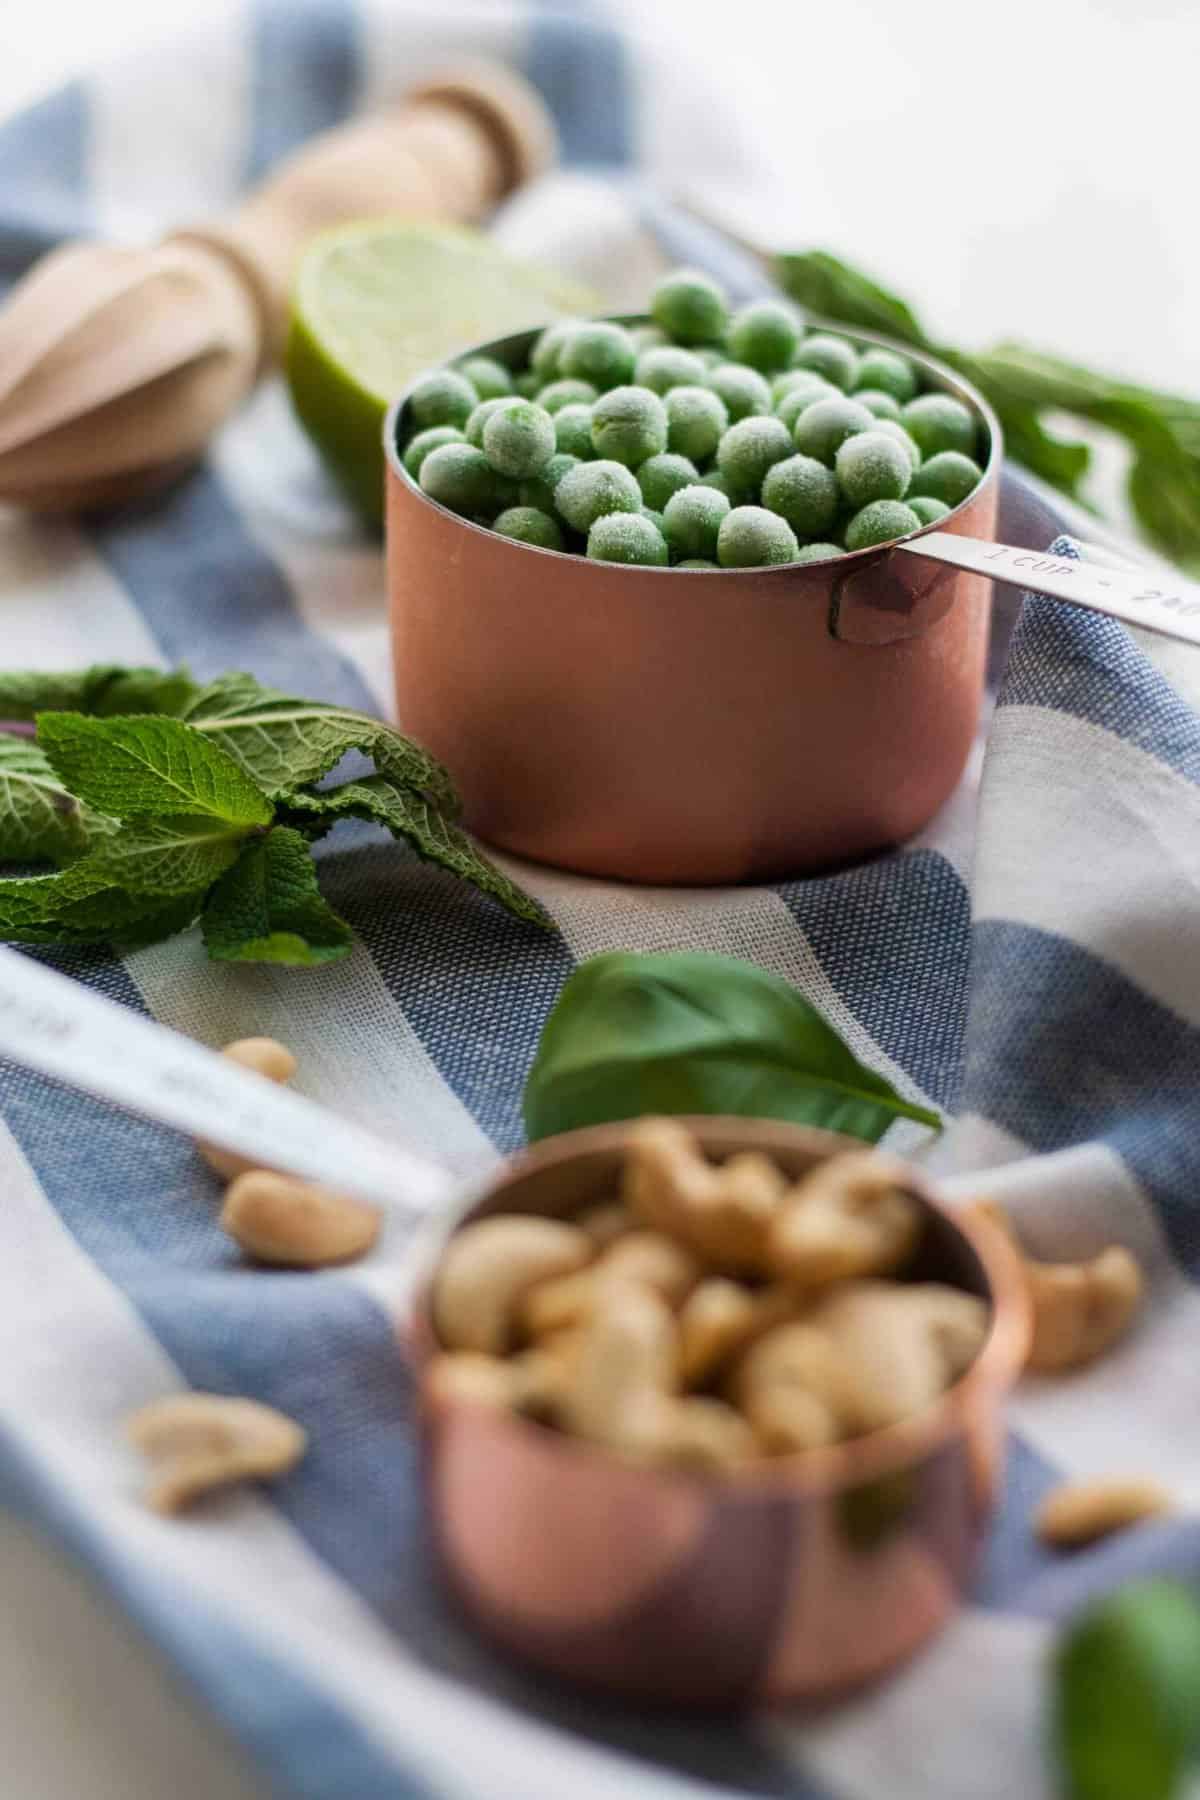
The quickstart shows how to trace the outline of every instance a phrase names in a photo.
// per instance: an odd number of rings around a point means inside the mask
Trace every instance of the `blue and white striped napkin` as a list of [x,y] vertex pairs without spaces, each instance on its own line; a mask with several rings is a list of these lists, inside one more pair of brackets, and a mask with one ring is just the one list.
[[[839,1800],[1042,1800],[1052,1792],[1039,1741],[1044,1661],[1057,1622],[1088,1595],[1147,1570],[1192,1574],[1200,1561],[1200,1306],[1193,1283],[1200,1255],[1200,720],[1182,693],[1200,678],[1181,652],[1170,684],[1121,627],[1036,599],[1020,617],[986,742],[959,793],[919,841],[843,874],[742,891],[652,892],[520,869],[561,928],[556,937],[530,930],[394,845],[361,832],[329,847],[325,878],[359,938],[349,962],[309,973],[210,965],[195,935],[125,957],[75,952],[52,959],[93,987],[211,1043],[271,1032],[297,1051],[302,1089],[379,1129],[467,1165],[518,1142],[520,1086],[546,1013],[576,960],[610,946],[710,948],[754,958],[802,987],[869,1063],[954,1119],[933,1160],[962,1188],[1005,1198],[1039,1252],[1064,1257],[1123,1241],[1152,1271],[1153,1295],[1142,1330],[1091,1372],[1023,1389],[1015,1404],[1008,1499],[972,1604],[942,1639],[887,1686],[813,1723],[779,1715],[719,1724],[642,1716],[554,1690],[495,1658],[447,1608],[430,1573],[415,1481],[409,1388],[391,1334],[405,1246],[389,1240],[357,1270],[301,1276],[246,1271],[216,1225],[217,1187],[185,1142],[8,1067],[0,1068],[0,1493],[88,1563],[259,1762],[274,1790],[317,1800],[627,1800],[726,1794]],[[219,209],[298,141],[466,50],[507,56],[541,85],[557,115],[570,167],[498,222],[506,241],[600,280],[615,305],[639,299],[655,270],[695,244],[655,198],[709,149],[727,184],[735,151],[714,100],[696,134],[696,93],[597,20],[542,9],[263,4],[221,5],[197,39],[61,91],[0,132],[0,279],[12,279],[65,232],[136,235]],[[200,678],[241,666],[274,685],[379,710],[389,705],[381,562],[329,490],[273,384],[222,435],[207,465],[160,502],[88,525],[0,518],[0,658],[7,667],[187,661]],[[186,1386],[258,1396],[304,1423],[313,1449],[298,1471],[268,1492],[236,1494],[176,1523],[147,1514],[118,1422],[139,1403]],[[1180,1497],[1181,1513],[1063,1562],[1034,1546],[1027,1521],[1040,1493],[1060,1476],[1112,1468],[1158,1476]]]

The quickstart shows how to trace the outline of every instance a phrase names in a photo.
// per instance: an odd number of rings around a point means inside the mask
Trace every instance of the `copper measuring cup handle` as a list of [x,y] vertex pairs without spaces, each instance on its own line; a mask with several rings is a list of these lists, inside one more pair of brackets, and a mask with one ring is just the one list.
[[1173,576],[1157,577],[1152,573],[1125,570],[937,530],[895,547],[893,555],[934,561],[989,578],[1000,583],[1078,605],[1171,638],[1200,646],[1200,585]]
[[280,1087],[214,1051],[103,996],[13,950],[0,947],[0,1052],[14,1062],[154,1121],[256,1161],[260,1165],[333,1186],[396,1212],[422,1217],[461,1185],[450,1172],[415,1152],[381,1138],[302,1095]]

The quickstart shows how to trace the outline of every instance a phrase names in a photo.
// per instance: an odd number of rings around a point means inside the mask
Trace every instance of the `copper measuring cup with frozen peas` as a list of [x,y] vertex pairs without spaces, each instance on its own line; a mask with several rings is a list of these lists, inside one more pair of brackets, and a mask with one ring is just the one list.
[[[898,543],[812,564],[709,572],[618,565],[550,552],[498,536],[429,500],[407,473],[397,452],[408,400],[401,395],[386,424],[388,565],[397,702],[402,724],[451,769],[464,800],[466,822],[477,834],[518,855],[593,875],[644,882],[708,884],[777,879],[828,866],[906,839],[923,828],[959,781],[975,736],[983,694],[992,580],[1045,592],[1200,642],[1200,589],[1169,593],[1115,570],[995,544],[1002,449],[999,422],[982,396],[947,367],[886,338],[829,325],[858,345],[894,348],[920,369],[925,387],[962,399],[979,418],[984,479],[948,517]],[[482,345],[482,352],[523,367],[534,331]]]
[[[562,1215],[611,1196],[630,1125],[608,1125],[547,1139],[467,1182],[10,950],[0,949],[0,1054],[269,1166],[328,1182],[389,1208],[413,1232],[401,1340],[422,1388],[425,1489],[443,1573],[468,1614],[503,1649],[554,1674],[639,1701],[721,1707],[836,1694],[888,1671],[949,1621],[967,1589],[993,1513],[1002,1474],[1005,1398],[1022,1365],[1030,1326],[1018,1264],[1000,1232],[950,1211],[916,1168],[907,1183],[926,1221],[912,1273],[965,1288],[990,1303],[990,1330],[975,1363],[932,1407],[894,1427],[836,1446],[708,1476],[641,1469],[532,1421],[433,1393],[427,1369],[439,1346],[430,1307],[431,1284],[450,1235],[472,1218],[507,1210]],[[774,1121],[701,1117],[686,1122],[712,1158],[756,1148],[797,1177],[850,1140]]]

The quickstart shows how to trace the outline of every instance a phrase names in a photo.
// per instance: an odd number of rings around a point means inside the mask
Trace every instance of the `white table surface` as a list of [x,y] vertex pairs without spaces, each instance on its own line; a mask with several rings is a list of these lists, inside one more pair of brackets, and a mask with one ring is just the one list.
[[[742,97],[778,178],[740,206],[745,229],[845,251],[918,299],[938,328],[966,343],[1005,333],[1158,382],[1200,392],[1200,235],[1194,230],[1194,82],[1200,44],[1200,7],[1190,0],[1013,0],[1003,10],[963,7],[960,0],[838,0],[837,6],[790,8],[775,0],[738,0],[736,34],[726,0],[659,0],[659,25],[714,61]],[[265,1800],[239,1756],[198,1714],[113,1608],[13,1521],[0,1520],[0,1731],[6,1800]],[[9,110],[92,60],[164,31],[162,0],[4,0],[0,8],[0,113]],[[174,20],[205,13],[208,0],[174,0]]]

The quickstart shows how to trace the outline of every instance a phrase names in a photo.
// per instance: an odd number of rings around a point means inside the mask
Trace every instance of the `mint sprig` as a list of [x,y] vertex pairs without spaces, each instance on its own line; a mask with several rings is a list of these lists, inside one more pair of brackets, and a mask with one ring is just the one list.
[[[33,944],[150,943],[202,920],[204,941],[213,959],[314,966],[346,956],[352,944],[351,928],[322,899],[310,847],[342,818],[357,817],[382,825],[431,860],[530,922],[548,926],[544,911],[494,866],[455,821],[458,802],[446,770],[410,739],[367,714],[281,694],[238,672],[199,689],[186,673],[104,667],[70,673],[0,673],[0,715],[13,723],[11,733],[0,727],[0,863],[57,864],[56,872],[0,878],[0,939]],[[371,755],[376,771],[330,787],[317,787],[351,749]],[[112,714],[113,696],[122,696],[145,710]],[[36,720],[36,738],[16,734],[30,715]]]

